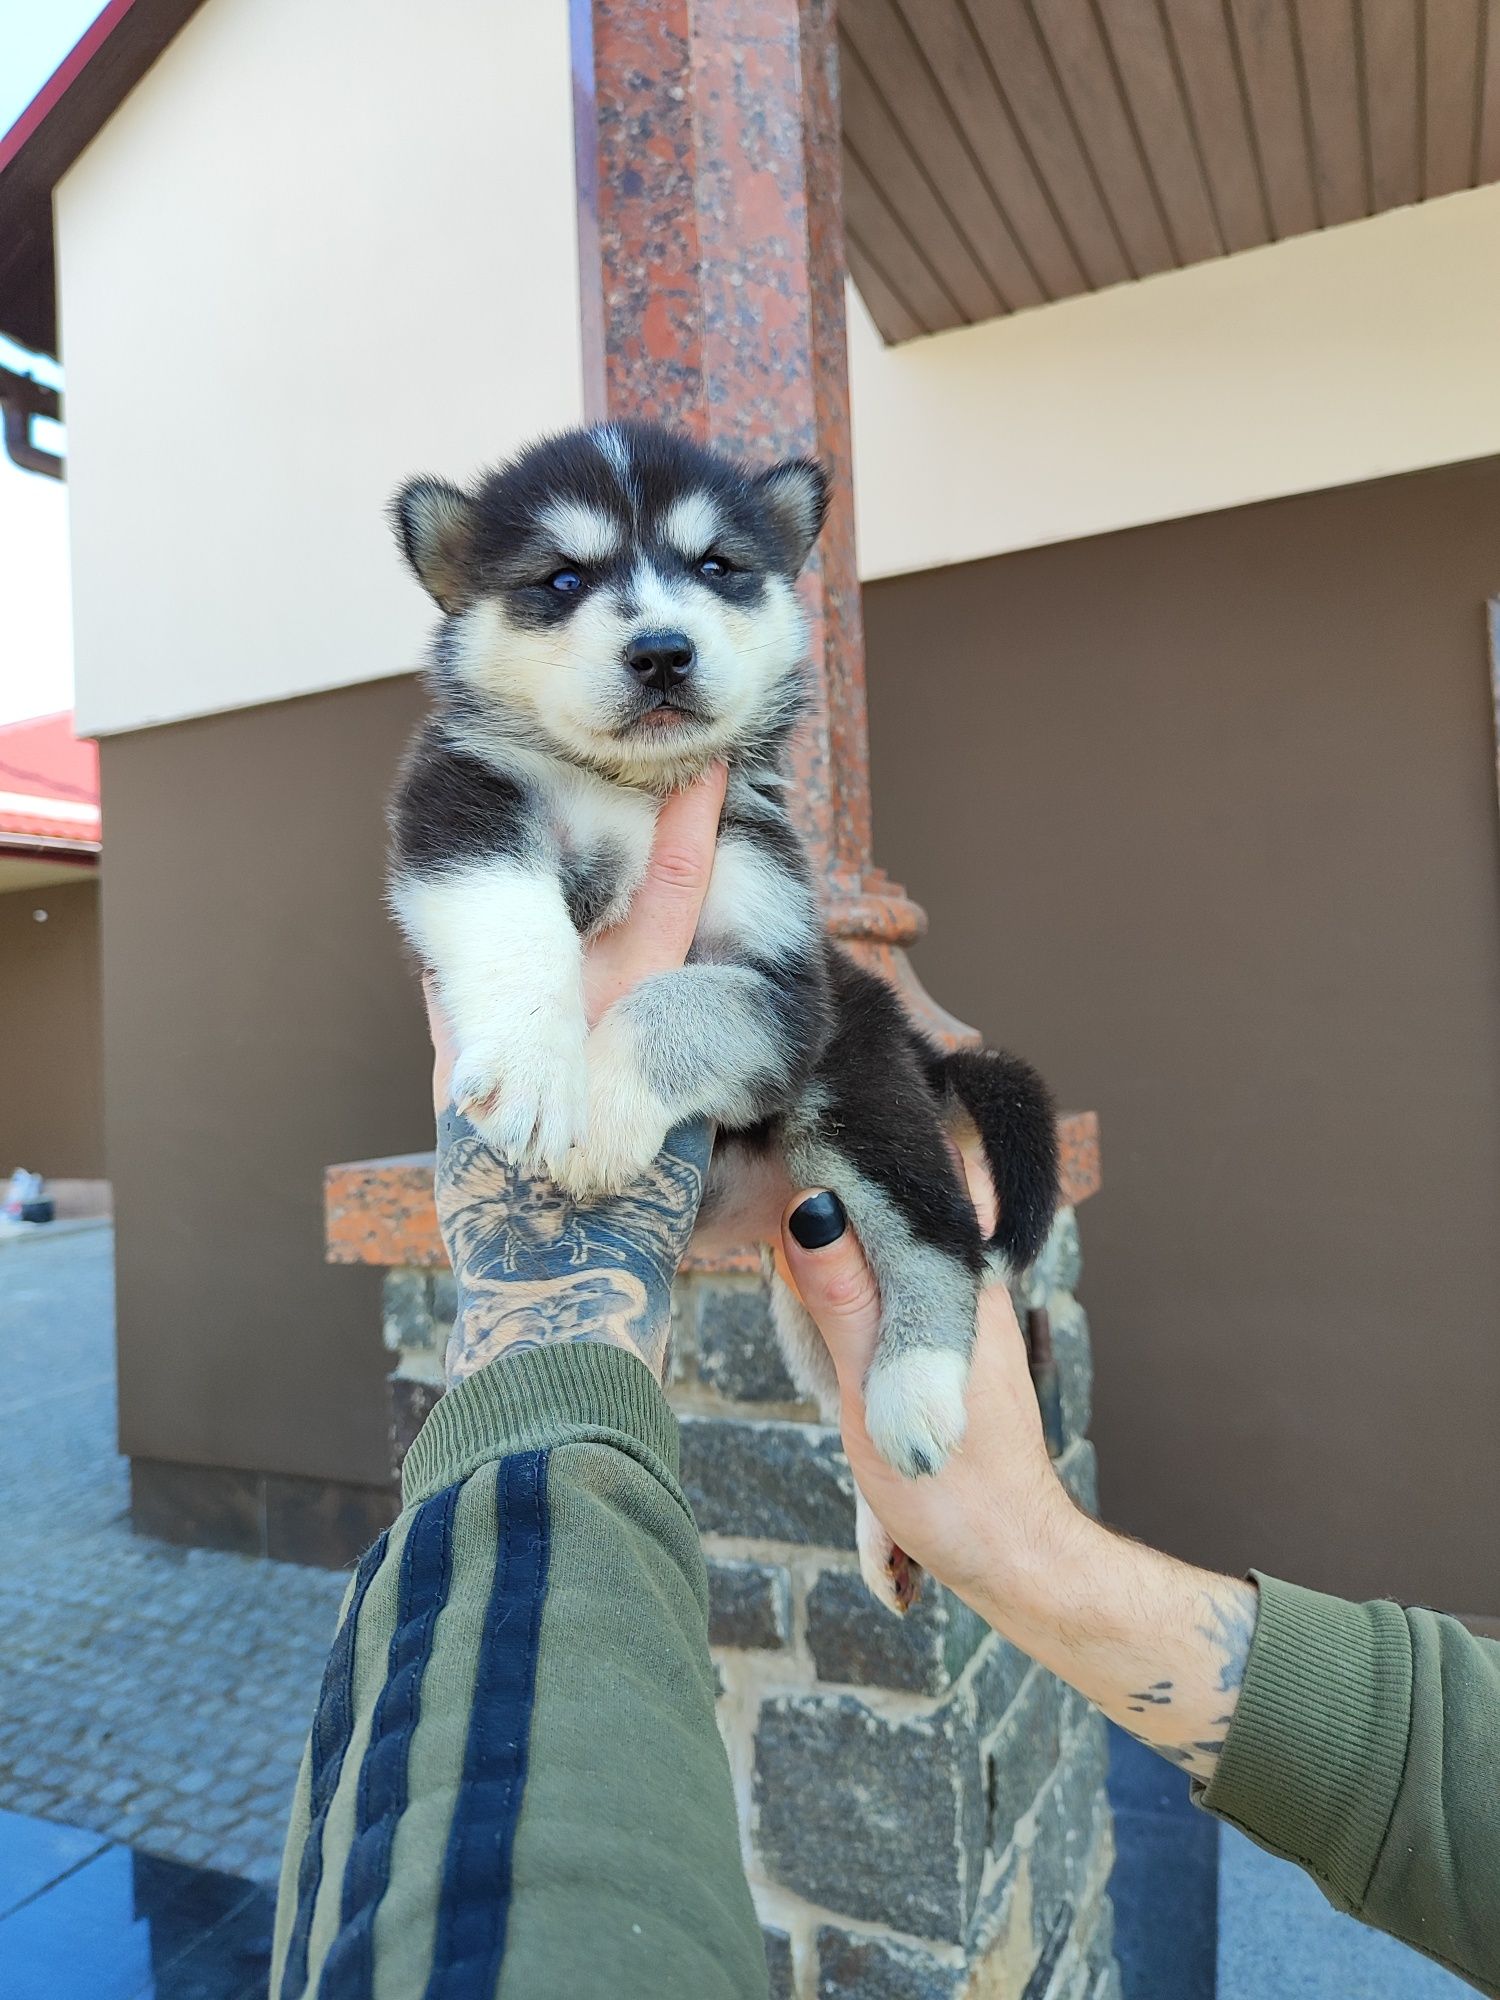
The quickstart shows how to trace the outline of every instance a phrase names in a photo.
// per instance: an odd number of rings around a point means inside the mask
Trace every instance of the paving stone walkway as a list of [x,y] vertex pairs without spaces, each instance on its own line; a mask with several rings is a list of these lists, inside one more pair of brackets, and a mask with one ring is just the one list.
[[286,1810],[344,1584],[339,1575],[216,1552],[178,1549],[134,1536],[128,1523],[128,1468],[116,1450],[110,1232],[106,1230],[0,1244],[0,1593],[5,1641],[0,1657],[0,1808],[84,1828],[155,1855],[265,1881],[276,1875]]

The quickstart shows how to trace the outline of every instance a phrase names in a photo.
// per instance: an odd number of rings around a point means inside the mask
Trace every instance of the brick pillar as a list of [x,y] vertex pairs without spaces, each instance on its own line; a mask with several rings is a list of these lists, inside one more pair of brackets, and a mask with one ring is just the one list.
[[[764,1924],[774,2000],[1084,2000],[1114,2000],[1119,1993],[1106,1882],[1114,1850],[1104,1784],[1105,1726],[1085,1703],[986,1628],[960,1601],[927,1580],[918,1608],[899,1621],[869,1600],[853,1557],[853,1486],[836,1436],[799,1402],[776,1349],[758,1280],[748,1274],[692,1273],[679,1280],[671,1397],[682,1419],[684,1485],[703,1534],[710,1575],[710,1634],[722,1692],[718,1708],[738,1794],[745,1861]],[[1087,1321],[1073,1294],[1080,1264],[1076,1217],[1065,1209],[1018,1308],[1047,1315],[1056,1370],[1055,1443],[1062,1478],[1085,1505],[1095,1505],[1095,1459],[1088,1437],[1091,1373]]]
[[[745,1862],[764,1927],[774,2000],[1120,2000],[1106,1883],[1114,1849],[1104,1787],[1105,1726],[1077,1696],[1009,1646],[931,1579],[908,1617],[895,1618],[869,1600],[853,1557],[853,1485],[837,1439],[798,1398],[775,1345],[758,1276],[746,1271],[698,1271],[678,1279],[670,1396],[682,1422],[683,1483],[703,1534],[710,1584],[710,1635],[720,1688],[719,1717],[734,1776]],[[1024,1321],[1045,1312],[1056,1379],[1048,1403],[1059,1471],[1076,1498],[1095,1506],[1089,1330],[1074,1293],[1080,1261],[1076,1215],[1065,1208],[1018,1306]],[[385,1330],[407,1398],[398,1402],[398,1431],[409,1431],[435,1396],[454,1303],[451,1277],[433,1267],[390,1270],[385,1282]]]

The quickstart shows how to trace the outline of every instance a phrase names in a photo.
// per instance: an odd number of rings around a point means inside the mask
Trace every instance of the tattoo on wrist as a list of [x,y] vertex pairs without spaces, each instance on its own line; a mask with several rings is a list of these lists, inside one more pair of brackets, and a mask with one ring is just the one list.
[[1232,1692],[1243,1685],[1258,1608],[1258,1597],[1247,1585],[1233,1586],[1233,1595],[1204,1593],[1208,1622],[1198,1625],[1199,1632],[1219,1653],[1219,1692]]
[[[1212,1777],[1226,1742],[1234,1711],[1232,1702],[1227,1711],[1209,1718],[1203,1736],[1175,1736],[1165,1711],[1194,1706],[1192,1685],[1182,1692],[1168,1679],[1128,1692],[1125,1702],[1127,1714],[1155,1719],[1160,1735],[1123,1725],[1131,1735],[1191,1775],[1204,1781]],[[1201,1592],[1203,1616],[1194,1629],[1213,1651],[1214,1693],[1236,1695],[1243,1683],[1258,1610],[1257,1594],[1247,1586],[1236,1584],[1217,1591]],[[1184,1727],[1206,1726],[1196,1715]]]
[[647,1174],[620,1195],[581,1205],[541,1175],[519,1169],[497,1155],[450,1105],[439,1118],[435,1190],[439,1219],[455,1273],[458,1309],[445,1363],[450,1384],[498,1358],[549,1346],[596,1341],[634,1351],[661,1379],[667,1362],[672,1281],[691,1234],[706,1180],[712,1132],[702,1121],[675,1129]]

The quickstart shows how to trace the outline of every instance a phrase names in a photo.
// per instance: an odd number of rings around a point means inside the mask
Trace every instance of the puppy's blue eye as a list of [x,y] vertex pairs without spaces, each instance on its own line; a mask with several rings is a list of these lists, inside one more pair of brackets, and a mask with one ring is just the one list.
[[723,559],[716,556],[707,556],[698,565],[699,574],[710,579],[721,578],[730,573],[731,565]]
[[555,591],[565,594],[575,593],[583,588],[583,578],[576,569],[564,568],[556,572],[547,579],[548,587]]

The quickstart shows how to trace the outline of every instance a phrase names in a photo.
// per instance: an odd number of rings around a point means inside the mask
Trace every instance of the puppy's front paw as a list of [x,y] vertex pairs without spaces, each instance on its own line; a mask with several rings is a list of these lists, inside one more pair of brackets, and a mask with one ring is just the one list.
[[587,1077],[584,1054],[585,1030],[581,1019],[563,1018],[529,1023],[525,1031],[491,1036],[462,1045],[455,1060],[451,1087],[454,1104],[490,1146],[517,1166],[533,1170],[565,1154],[585,1130],[587,1111]]
[[910,1479],[937,1472],[963,1438],[966,1422],[965,1394],[969,1370],[967,1357],[950,1349],[908,1347],[889,1355],[878,1352],[865,1384],[865,1421],[870,1437],[880,1454],[895,1469]]
[[578,1199],[615,1195],[643,1175],[662,1148],[671,1123],[668,1110],[641,1074],[630,1026],[606,1017],[589,1039],[587,1051],[587,1111],[583,1134],[569,1152],[551,1163],[559,1183]]

